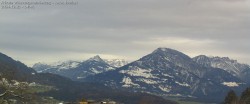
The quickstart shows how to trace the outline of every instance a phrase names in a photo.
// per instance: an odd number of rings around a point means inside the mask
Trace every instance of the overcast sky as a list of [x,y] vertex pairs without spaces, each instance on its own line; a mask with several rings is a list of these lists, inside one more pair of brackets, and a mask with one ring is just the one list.
[[[0,9],[0,52],[1,52],[21,61],[30,66],[37,62],[52,62],[62,60],[84,60],[98,54],[104,58],[120,58],[132,61],[137,59],[150,53],[158,47],[165,47],[178,50],[192,57],[198,55],[202,54],[210,56],[227,56],[240,62],[250,64],[250,0],[79,0],[77,6],[38,6],[32,10],[6,10]],[[63,1],[61,0],[51,0],[54,1]]]

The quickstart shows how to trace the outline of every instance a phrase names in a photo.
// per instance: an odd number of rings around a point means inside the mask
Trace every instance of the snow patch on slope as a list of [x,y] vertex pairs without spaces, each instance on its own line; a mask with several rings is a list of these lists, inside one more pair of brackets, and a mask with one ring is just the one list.
[[238,87],[240,85],[238,83],[234,82],[223,82],[222,84],[229,87]]
[[175,81],[175,83],[181,86],[189,87],[190,85],[184,82],[185,83],[181,83],[177,81]]
[[171,78],[173,78],[175,77],[168,74],[164,73],[163,75]]
[[138,76],[146,78],[158,78],[156,77],[152,74],[151,73],[152,70],[148,69],[143,69],[136,66],[131,67],[130,65],[128,69],[129,70],[123,70],[119,71],[120,73],[127,74],[133,76]]
[[160,86],[159,85],[159,89],[160,89],[165,92],[170,92],[171,91],[171,87],[167,86],[168,87]]
[[122,83],[123,83],[125,84],[121,86],[123,87],[127,87],[138,86],[140,85],[133,83],[131,79],[128,77],[124,77],[122,81]]
[[158,84],[158,82],[150,79],[140,78],[135,80],[137,81],[144,82],[144,83],[151,84]]

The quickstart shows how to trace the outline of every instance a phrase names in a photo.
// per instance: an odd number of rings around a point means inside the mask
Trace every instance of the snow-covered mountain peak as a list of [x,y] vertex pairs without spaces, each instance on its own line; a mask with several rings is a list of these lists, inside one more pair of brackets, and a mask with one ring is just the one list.
[[175,52],[177,51],[173,49],[160,47],[161,48],[157,48],[157,49],[153,51],[153,53],[166,52]]
[[33,67],[37,67],[43,65],[49,65],[47,63],[43,62],[37,62],[39,63],[35,63],[33,66]]
[[237,60],[230,59],[229,57],[220,57],[216,56],[214,57],[210,57],[214,60],[219,61],[224,61],[232,63],[238,63]]
[[86,61],[93,61],[104,62],[104,61],[99,55],[95,55],[97,56],[92,57]]
[[[237,60],[230,59],[229,57],[226,57],[212,56],[209,57],[204,55],[200,55],[195,57],[194,56],[193,60],[200,64],[204,64],[203,65],[205,64],[216,67],[218,65],[225,64],[230,65],[237,64],[241,64],[237,62]],[[242,65],[244,65],[243,63]],[[215,64],[216,63],[218,64]]]
[[168,57],[174,59],[178,57],[181,58],[187,59],[191,59],[191,58],[183,53],[173,49],[167,48],[159,48],[152,52],[152,54],[162,55],[160,56]]
[[73,80],[78,80],[86,77],[90,75],[93,75],[101,73],[108,71],[113,70],[116,68],[112,66],[107,63],[97,55],[85,61],[62,61],[56,62],[52,64],[45,64],[39,63],[33,66],[33,67],[37,72],[42,73],[52,73],[61,75],[72,79]]
[[106,60],[103,60],[111,66],[116,67],[118,67],[116,68],[121,67],[129,63],[129,62],[124,59],[104,59]]
[[59,63],[61,64],[56,65],[57,68],[62,69],[70,69],[78,67],[78,65],[82,62],[74,61],[66,61],[64,62]]
[[[139,91],[160,94],[181,94],[185,96],[191,95],[194,96],[206,96],[215,92],[219,94],[223,89],[227,89],[228,86],[236,86],[237,83],[242,83],[241,80],[233,76],[226,71],[210,67],[204,67],[198,64],[194,61],[188,56],[181,52],[172,49],[166,48],[158,48],[153,52],[143,57],[138,60],[112,71],[102,73],[92,76],[87,77],[85,80],[90,81],[94,81],[116,88],[125,88],[130,89],[134,91]],[[226,83],[228,82],[234,82],[232,83]]]
[[193,58],[193,60],[197,63],[206,67],[211,67],[211,61],[210,57],[204,55],[200,55]]
[[139,61],[145,61],[143,62],[148,63],[162,65],[167,65],[174,64],[181,67],[188,67],[191,62],[192,64],[192,59],[188,56],[183,53],[173,49],[167,48],[159,48],[157,49],[150,54],[146,56],[145,56]]
[[198,56],[197,56],[193,58],[194,61],[201,65],[208,67],[219,68],[224,70],[235,76],[236,76],[241,79],[245,81],[249,81],[247,79],[248,73],[250,73],[250,69],[249,65],[238,63],[237,60],[234,60],[227,57],[221,57],[215,56],[209,57],[202,55]]

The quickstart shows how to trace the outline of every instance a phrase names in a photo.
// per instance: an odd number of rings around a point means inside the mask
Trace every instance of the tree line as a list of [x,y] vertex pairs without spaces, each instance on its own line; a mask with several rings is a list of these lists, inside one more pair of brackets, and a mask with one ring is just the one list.
[[225,98],[224,102],[221,104],[250,104],[250,87],[248,88],[244,91],[242,92],[241,96],[238,97],[234,91],[233,90],[229,91],[226,97]]

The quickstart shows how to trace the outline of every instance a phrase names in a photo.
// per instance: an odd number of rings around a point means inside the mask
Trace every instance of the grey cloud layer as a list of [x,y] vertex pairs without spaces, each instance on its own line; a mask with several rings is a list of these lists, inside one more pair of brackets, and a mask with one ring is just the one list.
[[[30,53],[38,53],[49,58],[47,59],[53,59],[50,54],[67,53],[98,54],[121,56],[126,56],[130,61],[149,53],[157,47],[167,47],[180,50],[192,56],[200,54],[215,55],[226,55],[241,60],[246,63],[250,63],[250,57],[247,56],[250,51],[249,43],[250,34],[250,0],[125,0],[79,0],[79,5],[75,6],[49,7],[41,7],[34,10],[0,10],[0,47],[3,52],[9,52],[13,53],[14,57],[19,57],[19,51],[24,52],[21,57],[30,57],[27,59],[18,59],[31,65],[33,59]],[[87,58],[84,56],[76,58]]]

